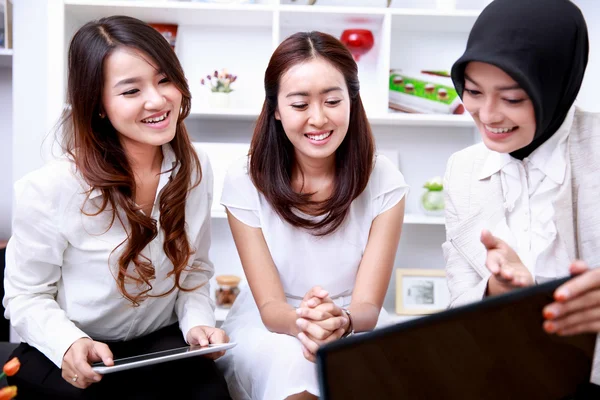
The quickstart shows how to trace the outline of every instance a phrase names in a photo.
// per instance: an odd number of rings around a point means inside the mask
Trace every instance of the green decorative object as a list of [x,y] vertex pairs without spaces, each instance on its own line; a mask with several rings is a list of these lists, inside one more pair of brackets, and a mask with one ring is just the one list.
[[444,202],[443,183],[441,177],[434,177],[426,182],[423,186],[426,190],[421,197],[421,206],[425,214],[435,216],[443,216],[444,210]]
[[406,73],[399,70],[391,70],[389,78],[389,107],[395,110],[410,113],[441,114],[463,114],[464,108],[456,91],[453,86],[451,79],[446,71],[422,71],[411,73]]

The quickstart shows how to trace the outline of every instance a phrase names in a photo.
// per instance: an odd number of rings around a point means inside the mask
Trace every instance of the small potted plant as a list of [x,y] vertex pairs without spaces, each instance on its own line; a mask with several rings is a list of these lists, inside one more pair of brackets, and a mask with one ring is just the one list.
[[438,176],[431,179],[426,182],[423,187],[427,190],[424,193],[421,198],[421,205],[425,214],[433,216],[444,216],[444,202],[443,183],[442,178]]
[[229,106],[229,95],[234,89],[230,86],[237,80],[237,76],[229,73],[226,68],[219,71],[215,70],[213,74],[206,75],[206,78],[201,79],[201,84],[211,89],[211,95],[208,102],[214,107],[223,108]]

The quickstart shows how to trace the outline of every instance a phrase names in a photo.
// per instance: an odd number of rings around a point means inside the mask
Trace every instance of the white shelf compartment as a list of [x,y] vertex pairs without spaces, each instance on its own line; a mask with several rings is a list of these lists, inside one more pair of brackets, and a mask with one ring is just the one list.
[[0,67],[12,67],[13,49],[8,49],[0,48]]
[[242,108],[257,107],[262,101],[264,90],[262,86],[264,71],[273,50],[273,38],[274,4],[223,4],[170,1],[108,1],[86,0],[65,0],[65,51],[68,47],[70,39],[77,29],[88,21],[116,14],[128,15],[150,23],[162,23],[177,24],[178,29],[175,49],[185,73],[192,95],[194,107],[207,108],[210,90],[201,85],[201,80],[216,70],[226,69],[231,73],[240,77],[233,86],[234,90],[231,94],[232,105]]
[[[210,108],[210,98],[212,94],[209,88],[201,85],[201,80],[216,70],[221,71],[224,67],[230,73],[239,77],[232,85],[233,90],[230,94],[230,107],[242,116],[251,115],[250,110],[255,110],[252,114],[257,115],[264,98],[263,80],[268,61],[272,53],[272,26],[240,26],[235,28],[226,26],[183,25],[178,28],[176,52],[183,68],[192,94],[192,104],[195,110],[215,110]],[[223,119],[236,118],[230,114],[222,112]],[[222,49],[225,45],[227,50]]]
[[[445,225],[445,219],[442,215],[442,217],[429,216],[421,214],[413,213],[406,213],[404,219],[404,224],[427,225]],[[223,219],[227,218],[226,212],[220,208],[213,208],[211,211],[212,218]]]
[[339,39],[345,29],[366,29],[372,32],[374,39],[374,45],[372,49],[361,57],[357,62],[361,89],[360,94],[367,113],[382,112],[387,108],[387,91],[386,87],[389,55],[389,16],[384,9],[357,7],[346,7],[324,6],[320,7],[308,6],[282,6],[280,8],[280,23],[279,38],[280,42],[289,36],[299,31],[318,31],[327,33]]
[[299,18],[309,26],[320,23],[324,19],[334,24],[342,22],[350,22],[357,23],[366,22],[375,16],[392,15],[393,24],[407,31],[444,32],[469,32],[481,11],[475,10],[455,10],[449,11],[433,9],[407,8],[357,7],[323,6],[291,5],[281,5],[277,8],[281,13],[305,15]]
[[420,31],[434,33],[462,32],[468,33],[471,29],[480,12],[473,10],[461,10],[445,11],[434,9],[411,9],[391,8],[392,22],[393,29],[397,29],[405,31]]

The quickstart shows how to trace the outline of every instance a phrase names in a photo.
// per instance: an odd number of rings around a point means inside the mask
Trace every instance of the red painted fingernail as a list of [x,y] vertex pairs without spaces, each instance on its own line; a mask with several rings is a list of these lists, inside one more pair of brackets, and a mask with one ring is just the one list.
[[568,299],[569,297],[569,293],[568,289],[564,288],[562,288],[557,290],[555,295],[556,299],[560,301],[564,301]]
[[544,329],[549,333],[553,333],[557,331],[556,326],[553,322],[547,321],[545,322],[544,323]]

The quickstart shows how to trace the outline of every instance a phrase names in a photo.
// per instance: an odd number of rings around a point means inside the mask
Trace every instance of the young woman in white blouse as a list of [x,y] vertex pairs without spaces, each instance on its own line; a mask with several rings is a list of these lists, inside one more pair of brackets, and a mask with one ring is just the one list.
[[236,399],[310,399],[319,395],[314,357],[319,345],[339,339],[345,335],[374,329],[381,317],[383,300],[388,287],[401,231],[407,187],[402,175],[387,158],[374,155],[374,140],[360,97],[357,66],[347,48],[333,36],[317,32],[294,34],[282,42],[272,56],[265,74],[266,98],[252,138],[250,154],[232,165],[225,180],[221,202],[227,209],[228,219],[250,289],[241,292],[222,327],[238,345],[217,362],[225,369],[231,395]]
[[194,151],[183,122],[190,109],[190,93],[179,61],[166,40],[150,26],[134,18],[114,16],[87,23],[72,38],[68,58],[68,99],[71,106],[63,118],[64,156],[25,176],[15,184],[16,195],[12,236],[7,247],[4,303],[7,317],[23,341],[12,355],[19,358],[23,366],[8,382],[18,386],[19,396],[26,399],[167,398],[175,391],[185,398],[229,399],[226,384],[213,359],[198,357],[102,376],[92,370],[90,364],[101,361],[112,366],[113,359],[192,344],[205,345],[229,341],[224,331],[215,328],[214,307],[210,299],[208,282],[214,270],[209,258],[212,173],[207,155]]
[[555,291],[556,302],[545,308],[544,330],[563,335],[600,331],[600,269],[587,270],[600,265],[600,215],[597,211],[597,199],[600,192],[600,115],[583,111],[574,105],[581,86],[588,59],[588,38],[586,24],[582,13],[572,2],[564,0],[494,0],[481,14],[471,31],[465,53],[452,67],[452,78],[467,110],[472,115],[481,134],[483,142],[454,154],[449,160],[445,177],[447,241],[443,245],[452,306],[457,306],[526,286],[573,274],[583,274]]

